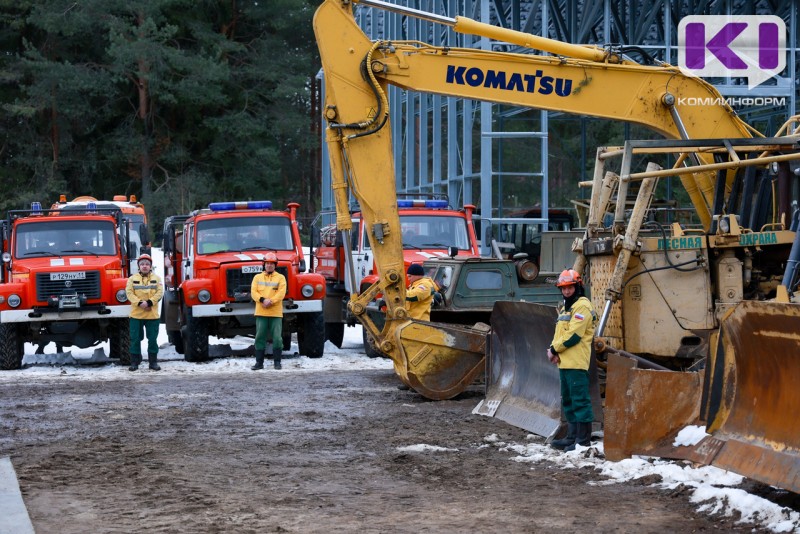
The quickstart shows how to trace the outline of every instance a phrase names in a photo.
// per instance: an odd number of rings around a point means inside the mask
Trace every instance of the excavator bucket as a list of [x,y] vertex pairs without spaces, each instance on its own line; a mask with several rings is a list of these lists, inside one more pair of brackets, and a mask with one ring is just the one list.
[[[547,359],[546,351],[553,338],[557,314],[556,307],[532,303],[499,301],[494,304],[491,318],[492,332],[486,366],[486,398],[473,410],[474,414],[496,417],[518,427],[546,438],[554,436],[561,425],[560,384],[558,368]],[[602,410],[600,406],[596,367],[590,368],[591,390],[596,420],[601,420]]]
[[800,494],[800,433],[797,422],[800,402],[800,304],[769,302],[743,301],[727,314],[721,323],[720,334],[708,366],[703,408],[709,432],[714,437],[724,442],[713,461],[714,465]]
[[488,325],[484,330],[478,325],[472,328],[457,325],[416,321],[410,321],[396,329],[396,339],[401,349],[401,361],[394,360],[395,370],[398,375],[406,384],[425,397],[434,400],[443,400],[455,397],[481,376],[485,368],[484,357]]

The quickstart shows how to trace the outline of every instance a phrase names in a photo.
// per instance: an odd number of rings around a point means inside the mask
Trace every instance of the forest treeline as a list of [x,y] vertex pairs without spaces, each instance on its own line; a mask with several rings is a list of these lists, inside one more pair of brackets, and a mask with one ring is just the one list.
[[301,203],[302,216],[311,218],[319,206],[319,119],[316,109],[319,61],[311,21],[319,0],[0,0],[0,180],[0,211],[25,208],[34,200],[48,206],[65,193],[69,199],[83,194],[109,200],[113,195],[136,195],[147,207],[154,232],[167,215],[185,213],[217,200],[269,199],[278,208],[293,200]]

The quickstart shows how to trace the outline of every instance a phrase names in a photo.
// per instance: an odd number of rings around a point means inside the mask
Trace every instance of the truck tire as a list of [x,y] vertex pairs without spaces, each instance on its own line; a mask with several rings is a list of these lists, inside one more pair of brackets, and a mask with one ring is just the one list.
[[21,368],[24,355],[24,342],[16,324],[0,324],[0,370],[15,370]]
[[373,358],[386,357],[375,345],[371,338],[368,334],[366,329],[363,329],[362,332],[363,343],[365,352],[368,357]]
[[302,328],[297,332],[298,344],[300,354],[312,358],[318,358],[322,356],[324,351],[325,337],[325,328],[324,317],[321,311],[317,313],[308,313],[303,315]]
[[168,330],[167,333],[169,343],[170,343],[174,346],[175,350],[178,354],[184,354],[184,344],[182,335],[180,330]]
[[344,323],[335,323],[325,322],[325,334],[326,340],[330,341],[338,348],[342,347],[345,326]]
[[120,364],[127,365],[130,363],[130,340],[129,319],[116,319],[111,321],[108,331],[109,335],[109,358],[115,359],[119,359]]
[[181,330],[184,348],[184,357],[186,361],[193,362],[200,362],[208,360],[209,354],[208,339],[209,333],[208,324],[205,319],[193,317],[190,310],[187,310],[186,316],[186,323]]

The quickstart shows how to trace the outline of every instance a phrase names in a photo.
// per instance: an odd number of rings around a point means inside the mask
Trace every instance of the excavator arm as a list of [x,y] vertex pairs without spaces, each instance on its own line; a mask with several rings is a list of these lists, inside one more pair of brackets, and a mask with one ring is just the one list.
[[[399,378],[430,399],[452,398],[482,371],[485,331],[407,321],[402,244],[396,198],[388,97],[386,91],[388,84],[412,90],[632,122],[644,125],[669,138],[751,137],[752,133],[727,104],[714,87],[671,66],[644,66],[629,61],[601,48],[569,44],[479,23],[462,17],[449,19],[374,0],[360,0],[364,4],[431,19],[465,33],[482,35],[554,53],[558,57],[430,46],[421,42],[370,41],[355,22],[350,0],[326,0],[315,13],[314,28],[324,71],[325,93],[326,140],[329,150],[338,229],[348,234],[351,228],[347,199],[351,193],[359,202],[378,269],[379,281],[362,295],[351,295],[350,308],[372,335],[382,351],[392,358]],[[714,193],[714,174],[682,175],[682,182],[706,228],[710,225]],[[380,292],[387,304],[386,324],[380,332],[365,313],[368,301]]]

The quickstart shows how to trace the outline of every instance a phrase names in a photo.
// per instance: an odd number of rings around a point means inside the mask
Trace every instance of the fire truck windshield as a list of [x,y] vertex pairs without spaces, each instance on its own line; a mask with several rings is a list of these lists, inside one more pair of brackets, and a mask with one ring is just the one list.
[[39,256],[47,256],[116,255],[117,251],[115,227],[113,223],[105,221],[80,221],[48,220],[44,219],[36,222],[17,224],[15,234],[15,245],[14,249],[16,258],[31,258]]
[[294,250],[289,218],[282,217],[226,217],[202,220],[197,223],[197,248],[198,254],[211,254],[221,252],[235,252],[263,250]]
[[456,247],[461,250],[469,250],[470,246],[467,222],[463,217],[451,216],[416,215],[405,215],[401,213],[400,218],[404,247],[419,248],[424,249]]

